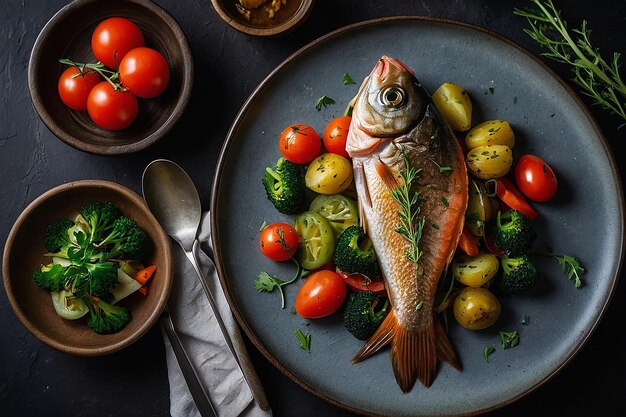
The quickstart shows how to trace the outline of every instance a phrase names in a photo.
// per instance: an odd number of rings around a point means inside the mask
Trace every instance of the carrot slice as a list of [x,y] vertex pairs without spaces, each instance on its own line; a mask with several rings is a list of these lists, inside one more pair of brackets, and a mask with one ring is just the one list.
[[463,252],[469,256],[474,256],[478,255],[479,251],[478,238],[471,233],[468,228],[464,226],[463,230],[459,239],[458,246]]
[[497,180],[496,192],[499,198],[507,205],[511,208],[524,214],[534,221],[538,215],[538,214],[528,203],[522,194],[508,178],[502,177]]
[[147,296],[148,290],[148,288],[144,285],[137,290],[138,291],[142,294],[142,295]]
[[137,272],[133,277],[133,278],[144,286],[153,275],[156,270],[156,265],[151,265]]

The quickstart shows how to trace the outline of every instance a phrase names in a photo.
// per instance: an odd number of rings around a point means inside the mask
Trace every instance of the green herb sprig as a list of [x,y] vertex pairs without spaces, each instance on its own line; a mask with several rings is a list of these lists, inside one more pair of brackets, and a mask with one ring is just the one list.
[[394,229],[398,233],[410,243],[410,249],[405,252],[405,256],[412,262],[417,264],[422,254],[419,248],[419,244],[425,223],[425,217],[417,218],[420,212],[420,208],[418,204],[420,200],[420,196],[419,192],[411,192],[412,185],[419,175],[420,170],[415,168],[411,165],[407,155],[404,151],[402,154],[404,161],[405,169],[399,173],[402,181],[395,189],[391,191],[391,195],[400,207],[398,213],[398,217],[401,223]]
[[[514,8],[514,14],[526,18],[530,28],[523,30],[542,47],[546,49],[543,55],[553,60],[569,65],[574,73],[573,80],[581,89],[582,93],[592,99],[593,104],[598,105],[626,121],[626,85],[622,80],[619,72],[620,62],[620,53],[615,52],[610,62],[605,61],[599,50],[590,43],[591,31],[587,25],[587,21],[583,20],[580,28],[568,30],[567,22],[562,18],[560,10],[556,8],[551,0],[530,0],[534,4],[530,8],[524,9]],[[624,122],[619,128],[626,126]]]
[[254,282],[254,287],[260,292],[273,292],[276,288],[279,291],[281,299],[281,308],[285,309],[285,296],[282,287],[290,284],[294,282],[298,279],[306,276],[311,273],[308,271],[303,271],[303,269],[298,262],[293,257],[292,260],[296,265],[297,269],[295,274],[291,280],[286,281],[270,275],[266,272],[262,272],[258,274],[256,279]]
[[519,344],[520,339],[519,335],[517,331],[507,332],[500,331],[499,334],[500,334],[501,342],[503,349],[507,349],[515,347]]
[[331,98],[326,95],[324,95],[318,99],[315,105],[315,107],[317,111],[321,111],[322,107],[326,108],[327,107],[336,103],[334,99]]
[[578,259],[572,256],[566,255],[560,255],[551,254],[550,256],[557,260],[561,268],[569,280],[574,280],[576,289],[582,287],[582,281],[581,276],[584,274],[585,270]]

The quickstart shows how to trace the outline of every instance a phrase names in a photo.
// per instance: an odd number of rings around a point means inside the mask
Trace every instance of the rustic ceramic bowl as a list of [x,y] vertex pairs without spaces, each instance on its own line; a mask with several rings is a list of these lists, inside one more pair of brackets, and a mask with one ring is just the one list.
[[[56,13],[43,28],[35,43],[30,57],[28,79],[30,92],[34,106],[45,124],[56,136],[71,146],[90,153],[108,155],[136,152],[152,144],[164,136],[176,123],[185,109],[190,97],[193,80],[193,63],[189,45],[181,28],[169,14],[151,0],[75,0]],[[154,99],[139,99],[139,115],[129,128],[119,131],[110,131],[99,128],[90,119],[86,111],[75,111],[65,106],[60,99],[57,86],[60,75],[67,67],[57,62],[61,58],[70,58],[76,62],[96,62],[90,43],[93,30],[104,19],[117,16],[128,18],[138,25],[144,35],[146,46],[156,49],[163,54],[170,67],[170,82],[165,92]]]
[[[219,16],[229,25],[239,31],[254,36],[270,37],[285,34],[295,29],[307,19],[313,8],[314,0],[288,0],[284,9],[277,12],[276,17],[271,20],[271,22],[263,23],[255,22],[254,16],[250,21],[246,19],[238,11],[236,5],[239,0],[210,0]],[[262,6],[258,9],[262,11]]]
[[[9,234],[4,251],[2,270],[3,281],[8,299],[19,320],[35,336],[44,343],[58,350],[79,356],[98,356],[114,352],[124,348],[137,340],[149,330],[163,311],[170,292],[172,280],[171,248],[169,238],[151,213],[141,197],[132,191],[115,183],[97,180],[87,180],[67,183],[51,189],[33,201],[18,218]],[[121,332],[108,335],[99,335],[88,328],[84,318],[72,321],[62,319],[55,313],[49,292],[39,287],[32,278],[32,271],[50,260],[42,255],[46,252],[43,242],[43,233],[48,224],[58,219],[75,217],[80,207],[91,201],[108,201],[119,207],[123,214],[135,220],[150,236],[154,244],[152,256],[145,264],[157,264],[157,271],[148,285],[147,297],[135,292],[120,303],[129,309],[133,319]]]

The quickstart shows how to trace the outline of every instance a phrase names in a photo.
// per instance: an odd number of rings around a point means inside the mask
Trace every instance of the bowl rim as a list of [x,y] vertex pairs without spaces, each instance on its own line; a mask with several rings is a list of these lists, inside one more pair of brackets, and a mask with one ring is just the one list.
[[43,46],[48,40],[51,32],[62,19],[86,5],[107,0],[74,0],[63,7],[52,16],[44,26],[38,35],[32,48],[28,65],[28,85],[32,103],[40,118],[51,132],[65,143],[79,150],[98,155],[116,155],[136,152],[146,148],[159,140],[171,130],[183,114],[190,100],[194,76],[194,63],[188,40],[181,27],[169,13],[157,4],[149,0],[123,0],[123,1],[140,5],[146,8],[163,20],[170,29],[174,32],[183,55],[182,93],[171,113],[161,126],[149,135],[141,137],[138,141],[118,145],[112,144],[104,145],[84,142],[79,138],[68,133],[47,110],[43,104],[41,90],[36,78],[41,66],[40,56]]
[[223,21],[233,28],[243,33],[250,35],[264,37],[270,37],[284,34],[296,28],[305,21],[312,12],[315,0],[302,0],[300,6],[296,11],[293,16],[284,22],[278,25],[269,27],[258,27],[244,24],[233,18],[229,14],[222,5],[222,0],[211,0],[213,7]]
[[[165,307],[170,294],[173,280],[172,251],[169,237],[152,214],[144,201],[138,194],[126,187],[114,182],[103,180],[78,180],[59,185],[45,192],[30,203],[17,218],[9,233],[5,244],[2,263],[2,277],[6,295],[12,308],[22,325],[39,340],[50,347],[63,352],[79,356],[99,356],[116,352],[132,344],[144,335],[154,324],[160,316]],[[163,272],[164,288],[159,295],[156,306],[138,329],[127,337],[112,344],[104,346],[84,348],[78,347],[69,347],[48,336],[40,331],[25,314],[13,292],[10,276],[9,267],[15,239],[27,218],[41,205],[50,198],[76,188],[94,188],[92,187],[104,188],[121,194],[143,210],[150,224],[158,227],[152,228],[158,236],[158,240],[163,246],[165,265]]]

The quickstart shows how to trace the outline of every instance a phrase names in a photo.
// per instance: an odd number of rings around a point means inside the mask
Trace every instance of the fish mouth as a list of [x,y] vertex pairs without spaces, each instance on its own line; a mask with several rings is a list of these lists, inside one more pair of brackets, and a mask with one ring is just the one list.
[[391,67],[393,66],[402,71],[406,71],[415,77],[415,72],[402,62],[394,58],[390,57],[384,54],[379,60],[373,72],[379,80],[384,81],[389,74]]

